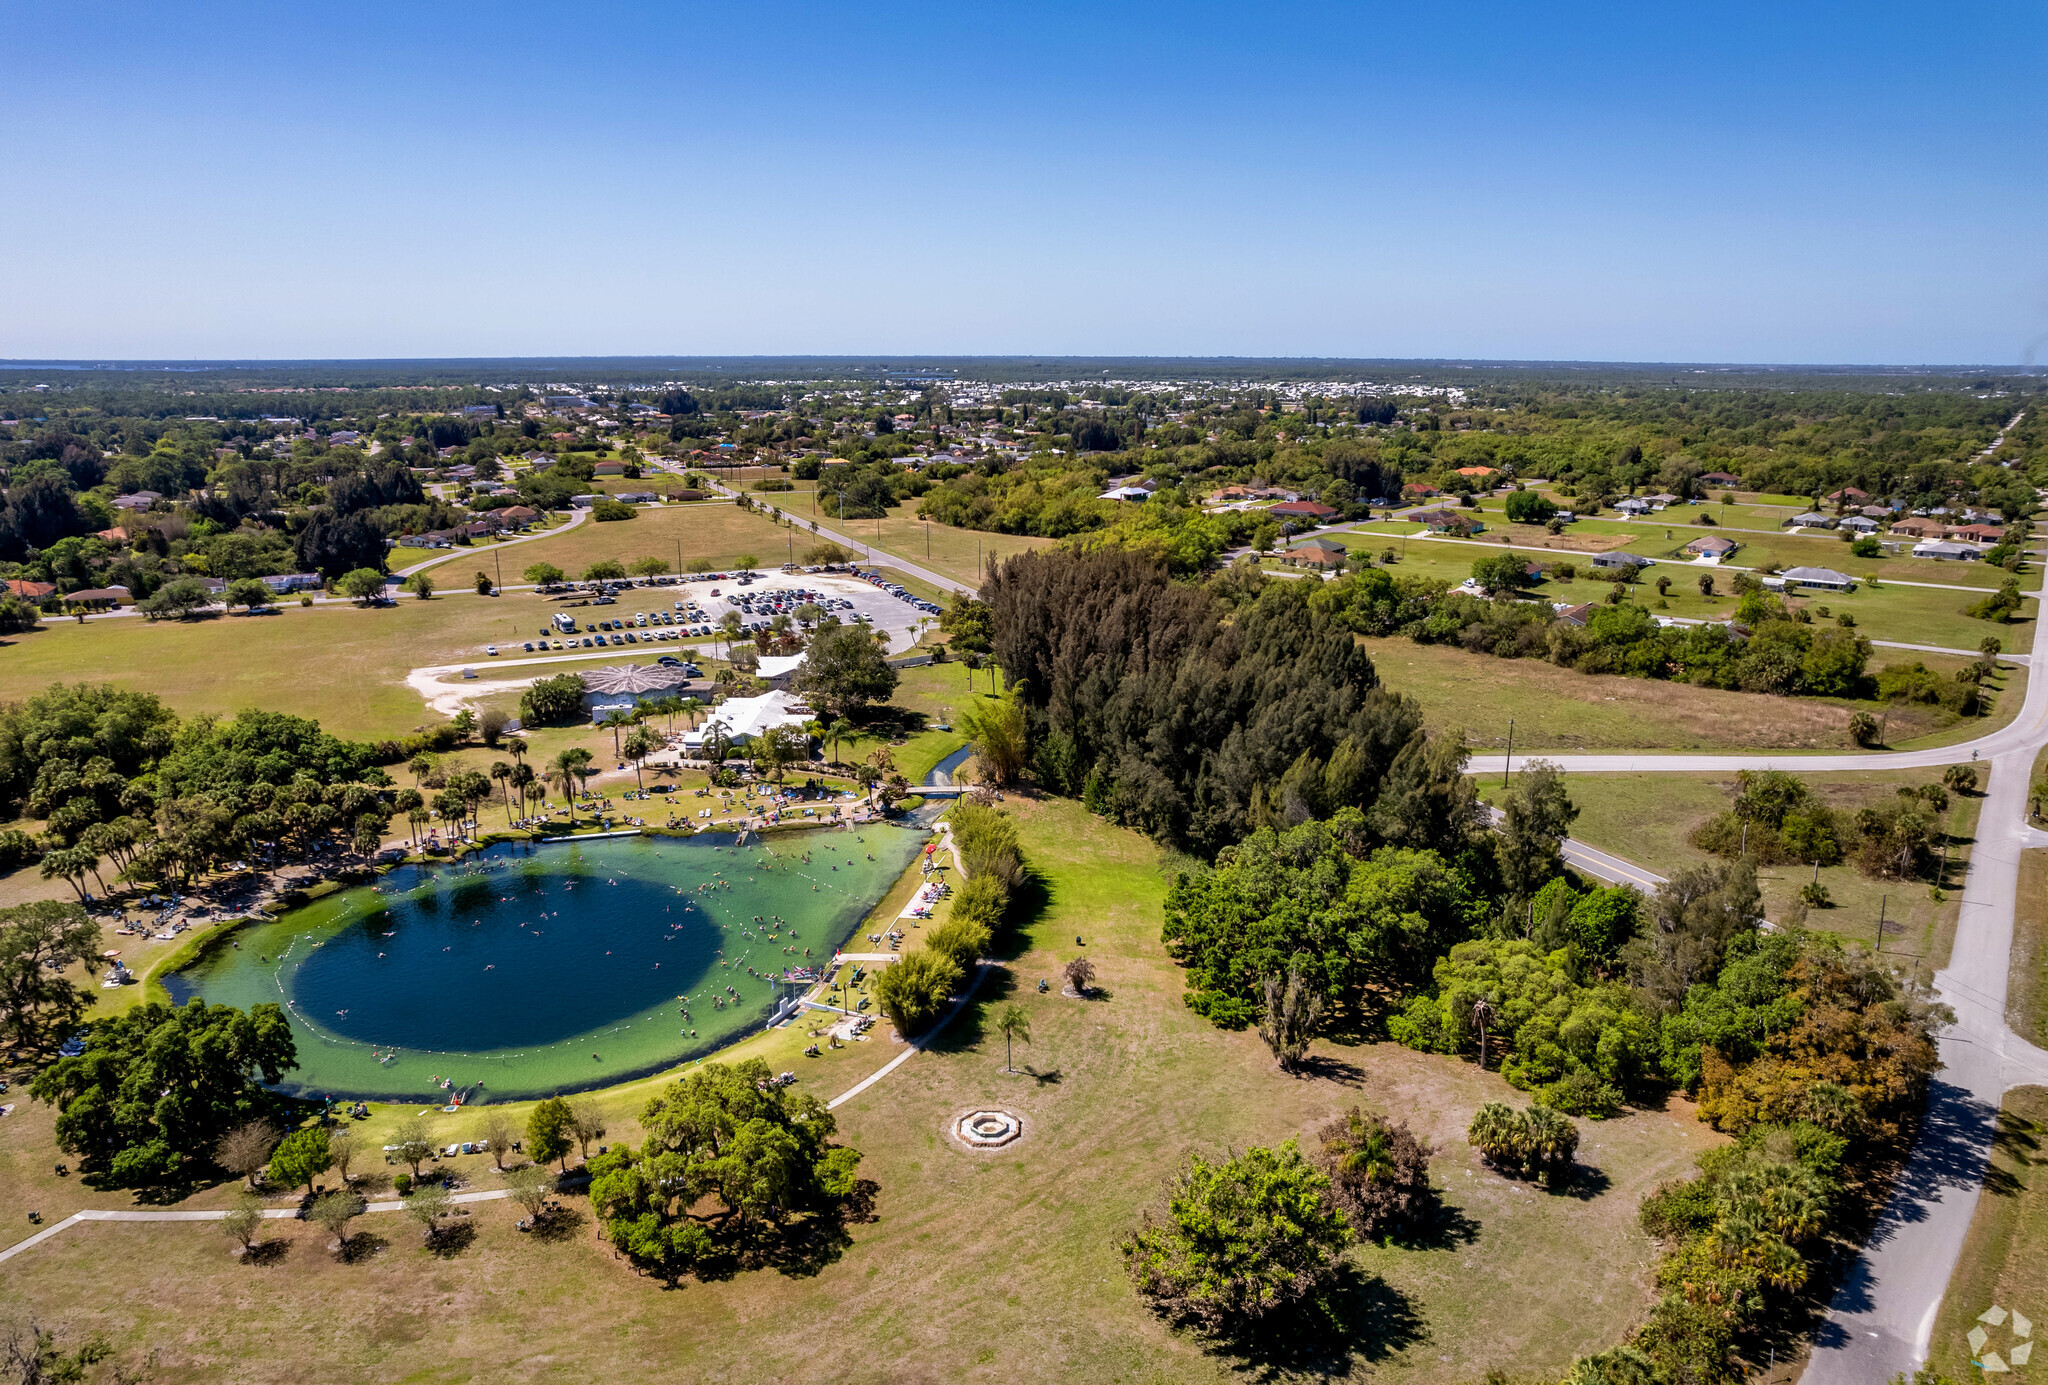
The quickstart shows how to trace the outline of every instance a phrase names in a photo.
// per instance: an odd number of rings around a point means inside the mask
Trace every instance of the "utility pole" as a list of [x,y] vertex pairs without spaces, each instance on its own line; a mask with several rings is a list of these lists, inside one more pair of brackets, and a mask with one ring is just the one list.
[[1504,762],[1503,787],[1507,787],[1511,771],[1512,753],[1512,738],[1515,720],[1511,718],[1508,724],[1507,747],[1506,757]]
[[1876,952],[1881,956],[1883,932],[1885,925],[1886,906],[1888,902],[1888,895],[1881,895],[1881,902],[1880,917],[1877,927]]

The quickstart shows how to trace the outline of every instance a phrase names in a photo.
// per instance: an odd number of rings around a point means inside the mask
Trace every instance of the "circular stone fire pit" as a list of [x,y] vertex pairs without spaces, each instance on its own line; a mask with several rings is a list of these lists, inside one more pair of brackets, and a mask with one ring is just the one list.
[[1010,1113],[998,1110],[976,1110],[959,1117],[954,1126],[953,1134],[960,1143],[971,1149],[990,1150],[1002,1148],[1020,1138],[1023,1133],[1023,1124],[1020,1118]]

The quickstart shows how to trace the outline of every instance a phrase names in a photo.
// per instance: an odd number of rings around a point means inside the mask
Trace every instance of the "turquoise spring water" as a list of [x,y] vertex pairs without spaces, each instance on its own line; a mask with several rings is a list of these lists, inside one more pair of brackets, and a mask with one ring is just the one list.
[[779,1001],[799,989],[774,979],[787,968],[825,964],[916,857],[928,834],[916,825],[873,824],[858,829],[779,834],[738,847],[727,833],[688,838],[638,837],[540,845],[500,845],[453,864],[402,867],[376,883],[332,895],[273,921],[244,927],[164,983],[178,1003],[192,995],[241,1008],[268,1001],[284,1004],[296,1037],[299,1065],[281,1086],[296,1094],[391,1100],[514,1100],[590,1088],[669,1068],[759,1029]]

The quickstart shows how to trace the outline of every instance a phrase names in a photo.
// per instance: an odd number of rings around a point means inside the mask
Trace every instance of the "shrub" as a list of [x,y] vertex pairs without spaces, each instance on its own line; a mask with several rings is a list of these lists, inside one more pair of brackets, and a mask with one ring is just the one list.
[[1512,1176],[1539,1176],[1554,1187],[1568,1179],[1579,1140],[1579,1129],[1573,1121],[1541,1105],[1518,1111],[1504,1103],[1490,1102],[1479,1108],[1468,1128],[1468,1141],[1488,1164]]
[[592,507],[592,518],[598,522],[613,522],[632,519],[635,515],[635,509],[631,506],[603,496],[595,501]]
[[1639,1210],[1639,1220],[1645,1232],[1651,1236],[1677,1241],[1706,1230],[1716,1218],[1717,1211],[1711,1186],[1705,1179],[1671,1179],[1659,1185],[1643,1202]]
[[875,980],[877,1005],[896,1025],[905,1038],[913,1037],[933,1022],[943,1010],[962,975],[962,968],[950,957],[928,949],[910,953],[884,969]]
[[1249,1327],[1318,1293],[1340,1269],[1342,1252],[1353,1236],[1345,1216],[1331,1201],[1329,1180],[1304,1161],[1294,1140],[1272,1149],[1255,1146],[1219,1164],[1191,1154],[1168,1184],[1164,1222],[1149,1213],[1119,1245],[1138,1293],[1167,1318],[1204,1332],[1221,1333]]
[[1319,1147],[1313,1160],[1330,1182],[1330,1198],[1344,1214],[1354,1234],[1361,1238],[1381,1237],[1416,1226],[1428,1212],[1431,1195],[1428,1173],[1429,1146],[1414,1135],[1405,1121],[1395,1125],[1378,1114],[1355,1107],[1346,1115],[1329,1121],[1318,1131]]
[[926,935],[926,947],[948,958],[963,971],[986,954],[992,941],[991,930],[974,919],[961,916],[956,909],[953,916]]

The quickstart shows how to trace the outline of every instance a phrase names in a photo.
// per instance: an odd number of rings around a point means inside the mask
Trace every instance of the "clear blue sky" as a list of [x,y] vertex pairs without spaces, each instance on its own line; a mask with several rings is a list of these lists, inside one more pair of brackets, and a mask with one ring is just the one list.
[[71,3],[5,6],[9,53],[0,99],[7,188],[0,202],[0,357],[302,357],[769,352],[1258,354],[1804,362],[2013,363],[2048,334],[2048,145],[2041,98],[2048,6],[1992,5],[1088,4],[311,4]]

